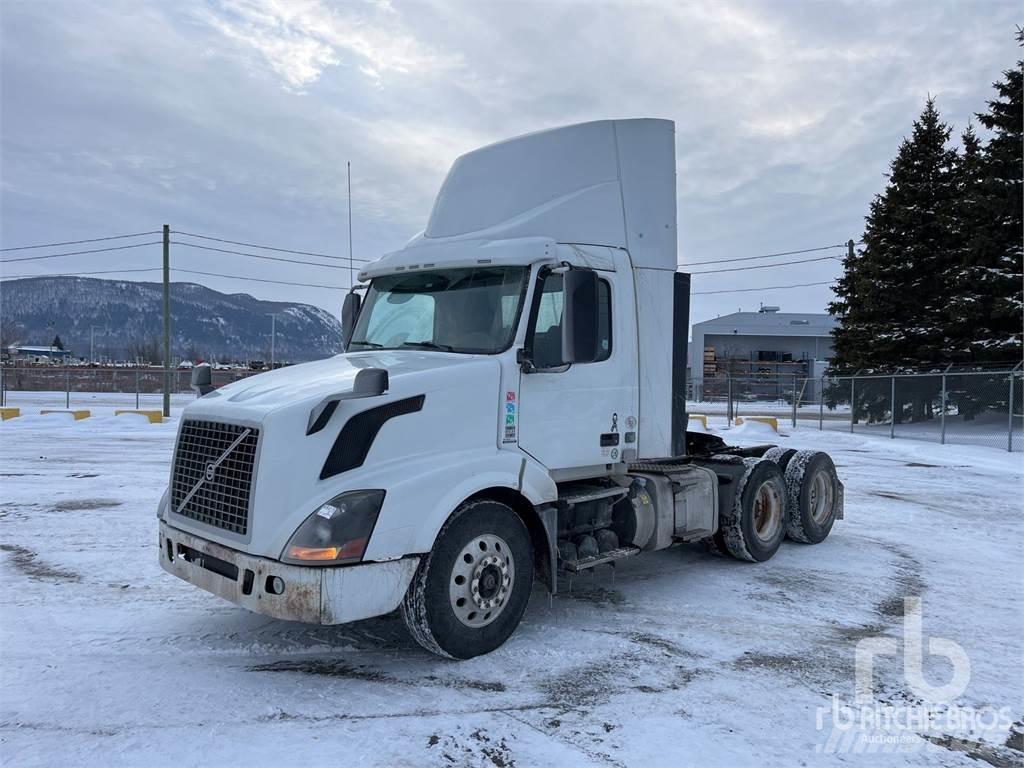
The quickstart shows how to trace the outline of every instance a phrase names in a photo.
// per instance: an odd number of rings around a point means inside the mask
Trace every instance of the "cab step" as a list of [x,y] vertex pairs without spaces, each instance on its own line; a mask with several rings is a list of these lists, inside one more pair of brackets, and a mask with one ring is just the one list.
[[571,560],[560,560],[560,570],[576,573],[607,563],[609,563],[641,553],[641,548],[631,545],[611,550],[597,555]]
[[629,487],[613,486],[597,486],[573,485],[560,489],[558,502],[571,505],[607,498],[626,496],[629,492]]

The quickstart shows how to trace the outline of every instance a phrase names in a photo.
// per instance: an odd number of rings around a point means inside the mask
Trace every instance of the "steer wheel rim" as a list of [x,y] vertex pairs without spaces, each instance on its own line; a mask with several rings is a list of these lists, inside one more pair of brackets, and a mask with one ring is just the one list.
[[783,500],[782,495],[774,484],[766,482],[757,489],[753,506],[753,525],[755,534],[762,542],[771,542],[776,536],[781,527],[782,521]]
[[455,615],[462,624],[474,628],[483,627],[495,621],[505,608],[511,595],[515,580],[515,572],[513,554],[507,543],[500,537],[490,534],[474,537],[459,553],[452,568],[449,580],[449,590],[450,604]]
[[831,514],[834,503],[834,491],[831,479],[826,471],[822,470],[817,472],[812,479],[809,489],[809,505],[812,518],[819,525],[825,523]]

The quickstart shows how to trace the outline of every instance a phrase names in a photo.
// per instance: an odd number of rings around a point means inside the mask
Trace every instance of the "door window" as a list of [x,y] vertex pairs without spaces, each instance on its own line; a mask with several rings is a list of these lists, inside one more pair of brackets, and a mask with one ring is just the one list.
[[[534,365],[538,368],[550,368],[564,365],[562,358],[562,335],[563,281],[561,273],[549,273],[543,280],[540,297],[530,343]],[[610,358],[612,341],[611,324],[611,293],[609,284],[606,280],[598,279],[598,355],[594,362],[600,362]]]

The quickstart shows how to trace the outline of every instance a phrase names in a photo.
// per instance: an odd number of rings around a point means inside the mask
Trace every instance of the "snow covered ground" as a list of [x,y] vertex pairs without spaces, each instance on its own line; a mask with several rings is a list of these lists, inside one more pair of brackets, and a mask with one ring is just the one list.
[[[0,425],[0,636],[2,655],[0,759],[8,765],[319,765],[627,766],[852,764],[915,765],[1020,765],[1024,711],[1022,586],[1022,456],[995,449],[939,445],[782,426],[781,445],[831,451],[846,486],[846,519],[817,547],[786,542],[773,560],[756,566],[709,554],[693,545],[625,560],[616,569],[561,582],[563,593],[552,601],[538,588],[520,629],[505,647],[488,656],[457,664],[431,657],[412,643],[396,615],[339,627],[304,627],[251,614],[164,574],[157,564],[155,507],[167,479],[176,424],[150,425],[140,417],[95,416],[77,423],[64,416],[25,416]],[[924,636],[958,643],[970,660],[969,684],[953,705],[972,711],[1003,711],[1017,721],[976,733],[910,728],[900,753],[850,754],[851,745],[831,742],[833,697],[853,701],[855,645],[864,638],[903,639],[903,598],[921,597]],[[921,703],[897,655],[875,658],[873,706],[910,707]],[[952,666],[925,642],[924,674],[934,686],[949,679]],[[763,426],[749,425],[729,431],[736,442],[766,442]]]

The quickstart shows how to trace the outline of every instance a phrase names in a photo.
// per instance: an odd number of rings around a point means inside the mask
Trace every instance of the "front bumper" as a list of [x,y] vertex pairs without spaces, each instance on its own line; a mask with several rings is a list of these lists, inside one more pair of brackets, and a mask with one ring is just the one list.
[[399,606],[419,563],[419,556],[384,562],[332,567],[296,566],[265,558],[252,556],[178,530],[160,520],[159,530],[160,565],[164,570],[194,585],[247,609],[276,618],[314,624],[340,624],[389,613]]

